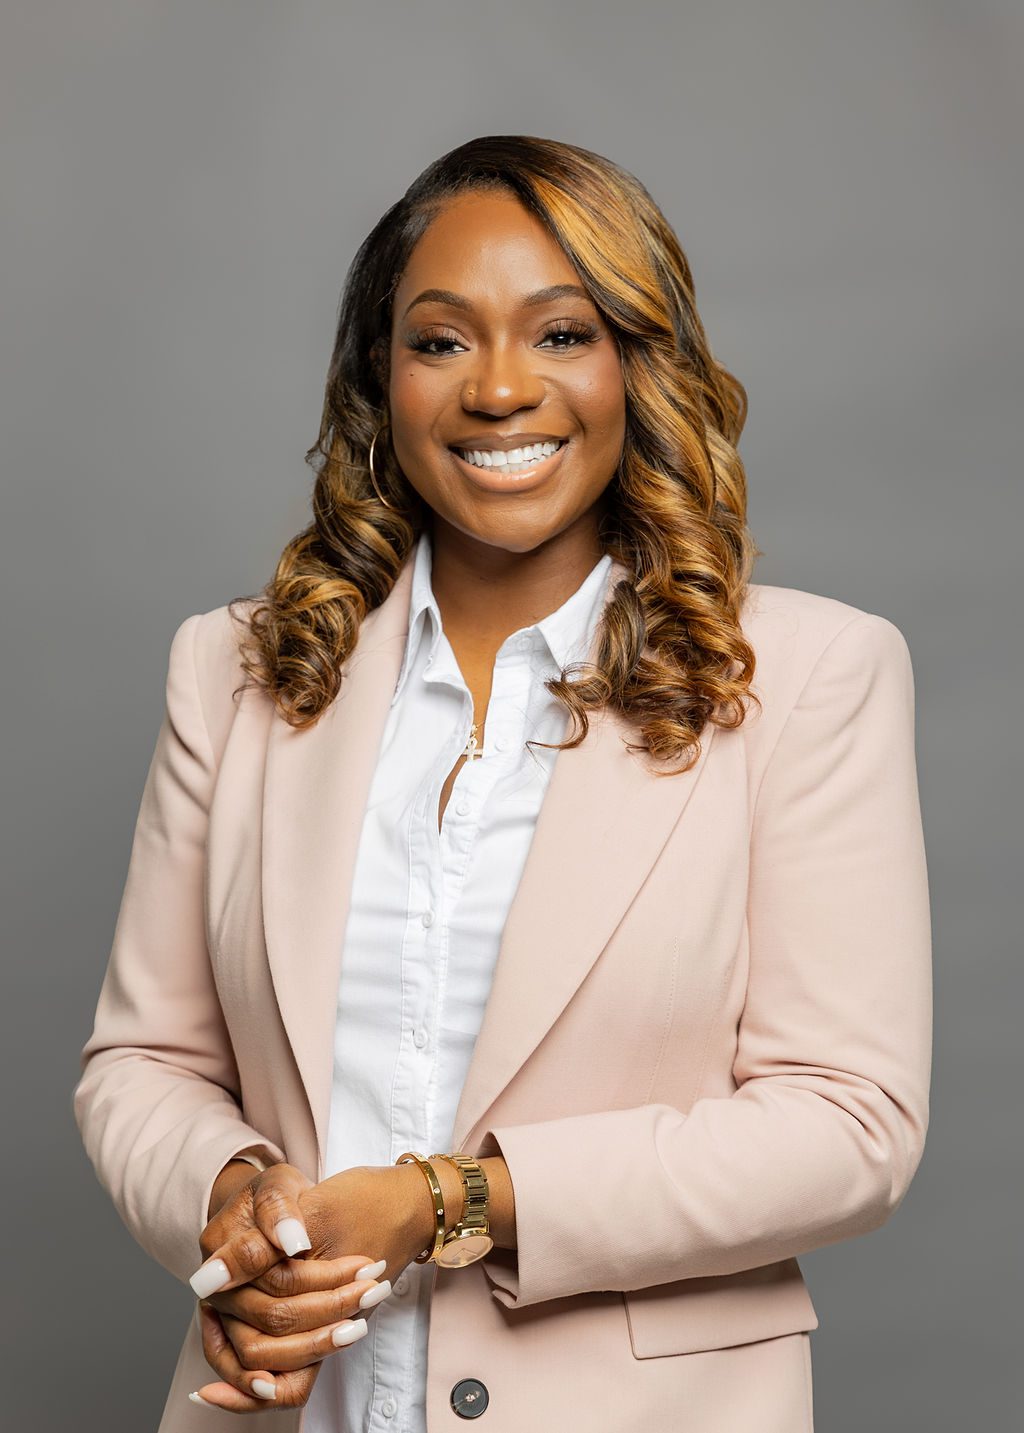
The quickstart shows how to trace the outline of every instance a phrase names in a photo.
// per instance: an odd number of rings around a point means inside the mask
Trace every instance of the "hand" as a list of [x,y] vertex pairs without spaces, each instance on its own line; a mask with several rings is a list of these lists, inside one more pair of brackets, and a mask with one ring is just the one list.
[[383,1263],[369,1264],[360,1254],[327,1261],[305,1258],[285,1259],[250,1284],[215,1294],[198,1304],[204,1356],[221,1381],[199,1386],[197,1392],[202,1401],[232,1412],[259,1412],[269,1407],[286,1408],[306,1405],[323,1359],[365,1335],[372,1302],[361,1308],[359,1300],[365,1296],[378,1301],[390,1292],[390,1283],[370,1276],[357,1277],[363,1267],[383,1273]]
[[[358,1317],[363,1296],[376,1302],[391,1293],[390,1279],[376,1280],[384,1271],[396,1276],[431,1240],[434,1213],[422,1174],[412,1166],[357,1167],[314,1185],[292,1167],[278,1165],[238,1191],[205,1229],[200,1245],[212,1256],[202,1268],[207,1269],[219,1258],[231,1277],[199,1307],[205,1357],[222,1380],[197,1390],[203,1401],[236,1412],[261,1411],[273,1394],[274,1407],[302,1406],[308,1399],[323,1357],[339,1348],[332,1336],[351,1342],[366,1332],[365,1318]],[[297,1210],[282,1217],[297,1218],[308,1231],[311,1246],[308,1256],[283,1260],[268,1238],[248,1239],[255,1221],[261,1233],[286,1205],[278,1205],[266,1216],[262,1201],[271,1199],[261,1181],[278,1170],[286,1171],[272,1190]],[[448,1227],[461,1215],[461,1182],[452,1170],[458,1189],[443,1175]],[[358,1280],[357,1273],[375,1259],[340,1252],[355,1247],[381,1250],[379,1264]],[[252,1271],[242,1286],[244,1269]],[[298,1188],[297,1200],[287,1193]]]
[[[188,1279],[198,1298],[248,1281],[276,1264],[283,1253],[292,1256],[311,1247],[299,1205],[299,1196],[313,1184],[298,1168],[284,1162],[253,1174],[253,1167],[232,1159],[214,1182],[208,1222],[199,1239],[205,1262]],[[225,1179],[234,1188],[229,1197],[223,1198]],[[239,1167],[244,1169],[242,1185],[237,1185]]]
[[[394,1277],[425,1248],[432,1246],[434,1229],[433,1202],[425,1179],[415,1164],[387,1166],[361,1166],[347,1169],[301,1192],[298,1204],[312,1243],[309,1258],[331,1260],[355,1248],[370,1248],[387,1263],[388,1278]],[[452,1228],[462,1214],[463,1195],[461,1177],[447,1161],[436,1161],[435,1168],[444,1199],[446,1228]]]

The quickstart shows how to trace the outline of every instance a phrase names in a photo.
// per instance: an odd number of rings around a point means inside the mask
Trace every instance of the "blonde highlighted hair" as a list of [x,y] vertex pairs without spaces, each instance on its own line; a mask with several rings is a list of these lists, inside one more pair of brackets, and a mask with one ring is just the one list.
[[285,546],[273,577],[256,597],[237,598],[229,605],[246,604],[240,648],[244,672],[270,695],[280,716],[295,728],[313,725],[336,697],[363,618],[386,598],[431,512],[400,473],[390,442],[376,442],[373,470],[392,511],[376,495],[367,466],[371,440],[388,425],[386,375],[394,293],[414,246],[443,205],[466,191],[496,188],[511,193],[544,224],[568,257],[619,345],[626,396],[626,432],[622,458],[603,501],[599,540],[633,574],[609,596],[598,633],[595,661],[573,682],[565,671],[546,686],[567,707],[575,726],[562,746],[578,746],[588,732],[588,712],[606,705],[626,717],[642,738],[637,748],[690,767],[700,755],[700,734],[708,721],[735,728],[744,720],[756,658],[739,625],[742,605],[758,550],[746,527],[746,475],[736,447],[747,415],[743,384],[713,358],[698,314],[689,264],[671,227],[641,182],[611,161],[586,149],[533,136],[484,136],[461,145],[430,164],[364,239],[345,278],[318,439],[305,456],[315,474],[311,523]]

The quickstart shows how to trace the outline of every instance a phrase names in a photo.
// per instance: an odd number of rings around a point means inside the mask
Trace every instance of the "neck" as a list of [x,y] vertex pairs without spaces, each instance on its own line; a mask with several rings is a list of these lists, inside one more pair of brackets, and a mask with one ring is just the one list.
[[581,585],[603,554],[595,522],[578,526],[528,552],[513,552],[472,538],[436,519],[431,532],[432,556],[431,584],[447,634],[455,641],[496,651],[509,634],[539,621],[559,608]]

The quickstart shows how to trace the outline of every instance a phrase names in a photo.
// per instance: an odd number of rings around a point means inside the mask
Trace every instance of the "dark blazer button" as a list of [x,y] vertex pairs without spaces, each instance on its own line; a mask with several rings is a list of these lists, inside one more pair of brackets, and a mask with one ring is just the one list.
[[489,1399],[487,1387],[476,1378],[466,1378],[458,1382],[451,1391],[450,1399],[452,1408],[458,1416],[471,1419],[480,1416],[487,1408]]

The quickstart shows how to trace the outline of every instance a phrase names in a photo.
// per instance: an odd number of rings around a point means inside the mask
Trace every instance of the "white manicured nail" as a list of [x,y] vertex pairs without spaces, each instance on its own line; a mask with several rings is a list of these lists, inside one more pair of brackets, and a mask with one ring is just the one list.
[[386,1270],[387,1264],[386,1260],[382,1259],[372,1264],[367,1265],[357,1270],[353,1277],[353,1281],[361,1279],[371,1278],[375,1279]]
[[347,1320],[332,1331],[332,1342],[337,1348],[353,1343],[366,1334],[368,1327],[366,1319],[358,1319],[354,1320]]
[[205,1298],[222,1287],[230,1281],[230,1273],[225,1263],[219,1259],[214,1259],[202,1265],[189,1279],[190,1285],[198,1298]]
[[359,1301],[358,1307],[364,1309],[373,1307],[391,1294],[392,1290],[391,1282],[386,1279],[364,1292]]
[[189,1400],[200,1405],[210,1407],[215,1407],[218,1405],[215,1405],[202,1398],[198,1391],[193,1391],[188,1394]]
[[290,1257],[302,1250],[310,1250],[311,1244],[308,1235],[301,1221],[295,1218],[289,1217],[278,1222],[275,1226],[275,1236],[279,1244]]
[[262,1399],[276,1399],[277,1388],[275,1384],[263,1379],[256,1378],[252,1381],[251,1390],[253,1394]]

